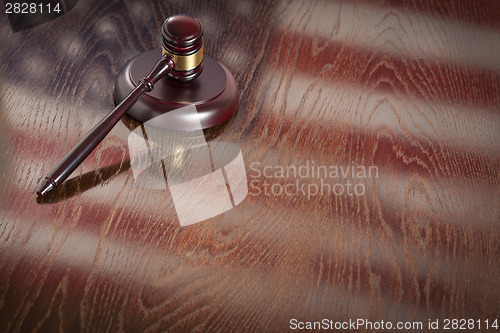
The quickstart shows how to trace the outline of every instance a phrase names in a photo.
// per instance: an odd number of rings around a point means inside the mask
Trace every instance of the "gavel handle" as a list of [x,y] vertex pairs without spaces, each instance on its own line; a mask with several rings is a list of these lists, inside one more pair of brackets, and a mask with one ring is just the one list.
[[87,157],[99,144],[117,123],[134,104],[147,92],[152,90],[155,83],[166,75],[170,70],[174,68],[174,61],[169,57],[163,55],[148,75],[142,79],[137,87],[129,93],[127,97],[112,111],[107,115],[96,125],[91,130],[86,136],[79,141],[76,145],[59,163],[48,175],[41,184],[36,192],[38,196],[43,196],[62,183]]

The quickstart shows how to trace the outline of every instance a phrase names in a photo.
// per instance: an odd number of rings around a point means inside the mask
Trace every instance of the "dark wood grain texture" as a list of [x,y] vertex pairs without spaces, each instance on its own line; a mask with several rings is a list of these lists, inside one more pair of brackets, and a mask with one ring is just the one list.
[[[428,319],[460,318],[492,321],[500,318],[500,9],[497,1],[252,1],[82,1],[66,15],[34,28],[12,34],[6,14],[0,16],[0,299],[0,332],[183,332],[281,332],[289,330],[291,318],[303,321],[366,319],[373,321],[421,321],[426,332]],[[226,124],[205,134],[213,141],[235,142],[242,150],[249,182],[287,185],[296,181],[293,176],[264,178],[263,171],[278,166],[377,166],[377,177],[358,179],[367,191],[362,195],[266,195],[252,190],[241,204],[219,216],[181,229],[170,192],[144,189],[135,184],[126,140],[135,125],[130,119],[120,122],[53,198],[37,202],[35,191],[40,180],[85,133],[113,108],[113,81],[126,60],[142,52],[159,48],[161,22],[175,12],[196,16],[204,25],[204,51],[225,65],[234,75],[241,92],[240,111]],[[319,184],[320,179],[304,176],[300,184]]]

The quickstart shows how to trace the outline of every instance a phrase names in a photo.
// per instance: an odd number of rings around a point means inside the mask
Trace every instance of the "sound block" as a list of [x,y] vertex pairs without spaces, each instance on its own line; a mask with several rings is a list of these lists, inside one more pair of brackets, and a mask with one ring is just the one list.
[[[192,117],[192,114],[177,113],[167,129],[174,130],[194,131],[200,128],[200,122],[203,129],[214,127],[226,121],[237,111],[239,103],[239,92],[232,74],[222,65],[214,59],[205,55],[203,61],[203,71],[197,78],[187,82],[182,82],[166,77],[156,83],[153,90],[147,93],[127,112],[129,116],[143,123],[167,112],[191,105],[195,105],[197,110],[197,118]],[[140,79],[147,76],[161,55],[160,51],[153,50],[139,55],[131,59],[120,71],[115,82],[114,93],[115,104],[120,103],[138,84]]]

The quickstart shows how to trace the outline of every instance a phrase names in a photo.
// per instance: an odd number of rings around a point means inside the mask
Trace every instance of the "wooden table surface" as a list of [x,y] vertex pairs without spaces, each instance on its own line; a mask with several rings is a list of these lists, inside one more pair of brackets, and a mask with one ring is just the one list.
[[[423,322],[418,332],[430,331],[428,321],[438,321],[442,331],[447,319],[473,319],[474,330],[500,320],[500,2],[496,1],[329,1],[325,0],[227,1],[81,1],[69,13],[37,27],[13,33],[5,13],[0,20],[0,331],[13,332],[182,332],[279,332],[324,319],[339,323],[363,319],[373,322]],[[184,12],[200,19],[204,27],[205,52],[223,63],[234,75],[241,92],[239,112],[211,140],[238,144],[243,154],[250,194],[236,207],[216,217],[181,229],[170,191],[141,188],[134,180],[127,143],[130,128],[122,121],[50,200],[37,201],[35,190],[42,179],[87,131],[113,108],[113,83],[118,72],[130,57],[159,47],[159,29],[165,17]],[[312,169],[312,165],[340,170],[373,168],[372,175],[277,175],[280,166]],[[297,183],[313,191],[322,181],[346,186],[347,181],[358,185],[356,193],[279,193],[279,187]],[[270,194],[264,192],[264,181],[275,188]],[[366,325],[350,331],[371,331]]]

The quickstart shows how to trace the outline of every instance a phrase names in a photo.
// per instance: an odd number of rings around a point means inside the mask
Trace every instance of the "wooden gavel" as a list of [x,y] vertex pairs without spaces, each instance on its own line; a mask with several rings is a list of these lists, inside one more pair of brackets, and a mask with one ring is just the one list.
[[79,141],[76,145],[46,177],[36,192],[40,196],[44,196],[63,182],[87,157],[98,145],[125,114],[145,93],[153,90],[155,84],[161,79],[167,76],[169,80],[173,80],[181,82],[188,82],[197,78],[203,72],[203,56],[202,27],[200,21],[195,18],[185,15],[174,15],[166,19],[162,26],[162,55],[148,75],[142,78],[134,89],[117,106],[96,125],[90,131],[84,138]]

